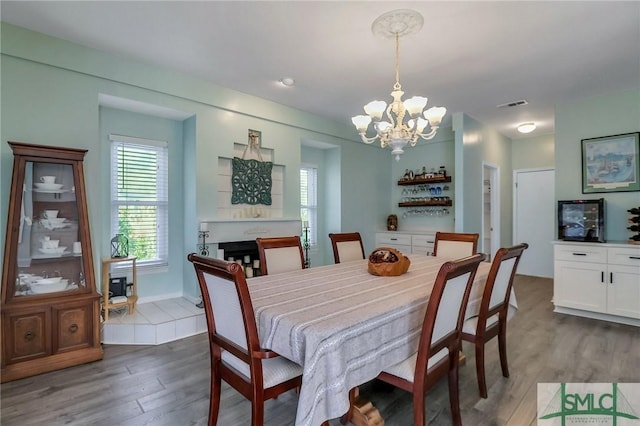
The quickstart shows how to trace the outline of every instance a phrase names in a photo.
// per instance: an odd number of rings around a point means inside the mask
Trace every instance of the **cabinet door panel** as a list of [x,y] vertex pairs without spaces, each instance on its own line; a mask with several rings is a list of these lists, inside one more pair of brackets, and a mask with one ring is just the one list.
[[74,350],[79,348],[88,346],[92,340],[92,327],[89,325],[92,317],[92,303],[85,304],[74,306],[54,306],[53,310],[54,320],[54,330],[56,334],[56,339],[54,343],[54,352],[62,352],[68,350]]
[[412,235],[411,239],[412,243],[412,253],[419,254],[432,255],[435,239],[435,234],[429,234],[427,235]]
[[602,280],[606,272],[605,265],[594,264],[579,262],[556,261],[554,269],[554,304],[560,306],[596,312],[606,312],[606,293],[607,289],[606,284]]
[[622,316],[634,318],[640,318],[640,267],[634,267],[616,266],[610,265],[609,268],[607,301],[609,313]]
[[8,313],[5,317],[5,347],[7,364],[24,361],[26,360],[45,356],[49,354],[48,312],[44,310],[40,310],[29,313]]

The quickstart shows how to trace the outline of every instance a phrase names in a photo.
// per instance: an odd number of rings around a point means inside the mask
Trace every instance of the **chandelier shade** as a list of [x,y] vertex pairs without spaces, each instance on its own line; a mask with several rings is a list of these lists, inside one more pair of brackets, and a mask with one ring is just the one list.
[[[367,115],[359,115],[352,118],[352,122],[356,128],[363,142],[369,144],[379,139],[382,148],[390,147],[394,156],[398,161],[406,146],[415,146],[419,139],[430,140],[435,136],[446,111],[445,107],[431,107],[425,111],[428,99],[421,96],[414,96],[404,101],[402,87],[399,81],[399,38],[405,35],[412,34],[420,30],[423,24],[423,17],[418,13],[411,10],[396,10],[384,14],[375,20],[372,26],[372,32],[377,35],[395,39],[395,67],[396,81],[390,94],[393,100],[390,104],[377,100],[370,102],[364,106],[364,110]],[[375,135],[371,137],[367,137],[367,130],[372,122]]]

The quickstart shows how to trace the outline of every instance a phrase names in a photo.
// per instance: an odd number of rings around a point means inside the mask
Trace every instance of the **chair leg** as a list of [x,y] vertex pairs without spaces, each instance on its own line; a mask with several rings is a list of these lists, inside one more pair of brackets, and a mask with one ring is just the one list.
[[504,323],[501,322],[499,336],[498,334],[499,346],[499,351],[500,361],[503,377],[509,377],[508,363],[507,361],[506,338],[506,319]]
[[209,417],[208,422],[208,426],[214,426],[217,424],[217,420],[219,412],[221,389],[221,380],[219,375],[215,374],[212,368],[211,377],[210,394]]
[[453,365],[453,367],[449,369],[448,376],[449,397],[450,401],[450,406],[452,418],[452,424],[455,426],[460,426],[462,425],[459,401],[459,382],[458,384],[459,376],[459,369],[457,355]]
[[478,385],[480,396],[483,398],[487,398],[487,391],[485,374],[484,365],[484,342],[480,341],[476,341],[475,344],[476,371],[477,375]]
[[413,401],[414,421],[413,426],[425,426],[425,402],[424,404],[425,396],[424,389],[414,389],[413,394]]
[[264,401],[261,399],[258,400],[253,400],[251,406],[252,404],[252,419],[251,426],[264,426]]

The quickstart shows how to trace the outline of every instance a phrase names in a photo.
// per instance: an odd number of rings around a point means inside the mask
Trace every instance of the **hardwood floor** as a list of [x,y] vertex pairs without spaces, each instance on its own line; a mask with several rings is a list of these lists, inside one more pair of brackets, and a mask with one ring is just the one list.
[[[209,393],[209,359],[206,333],[158,346],[122,346],[106,345],[104,360],[13,382],[1,385],[0,422],[3,426],[20,425],[202,425],[206,424]],[[496,338],[487,345],[486,368],[488,399],[484,400],[478,396],[472,345],[462,344],[468,362],[460,369],[460,394],[463,423],[469,425],[536,425],[537,383],[554,382],[640,382],[640,329],[630,326],[552,313],[552,280],[518,275],[514,284],[520,310],[509,323],[508,346],[510,378],[503,378],[500,371]],[[384,418],[386,426],[408,426],[412,420],[412,403],[409,393],[396,389],[391,390],[373,382],[361,386],[361,393],[372,400]],[[225,384],[221,399],[221,411],[218,424],[222,426],[245,426],[250,422],[249,403]],[[290,392],[266,403],[265,424],[274,426],[293,425],[297,399],[295,392]],[[450,424],[447,384],[443,380],[427,394],[427,418],[430,425]],[[331,420],[331,426],[340,425],[339,420]]]

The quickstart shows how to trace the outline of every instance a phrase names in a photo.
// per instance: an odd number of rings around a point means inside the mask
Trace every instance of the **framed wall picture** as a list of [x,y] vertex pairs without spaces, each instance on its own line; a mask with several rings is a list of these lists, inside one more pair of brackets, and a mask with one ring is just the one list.
[[586,139],[582,139],[582,193],[599,193],[633,191],[640,191],[640,163],[639,159],[640,145],[640,132]]

